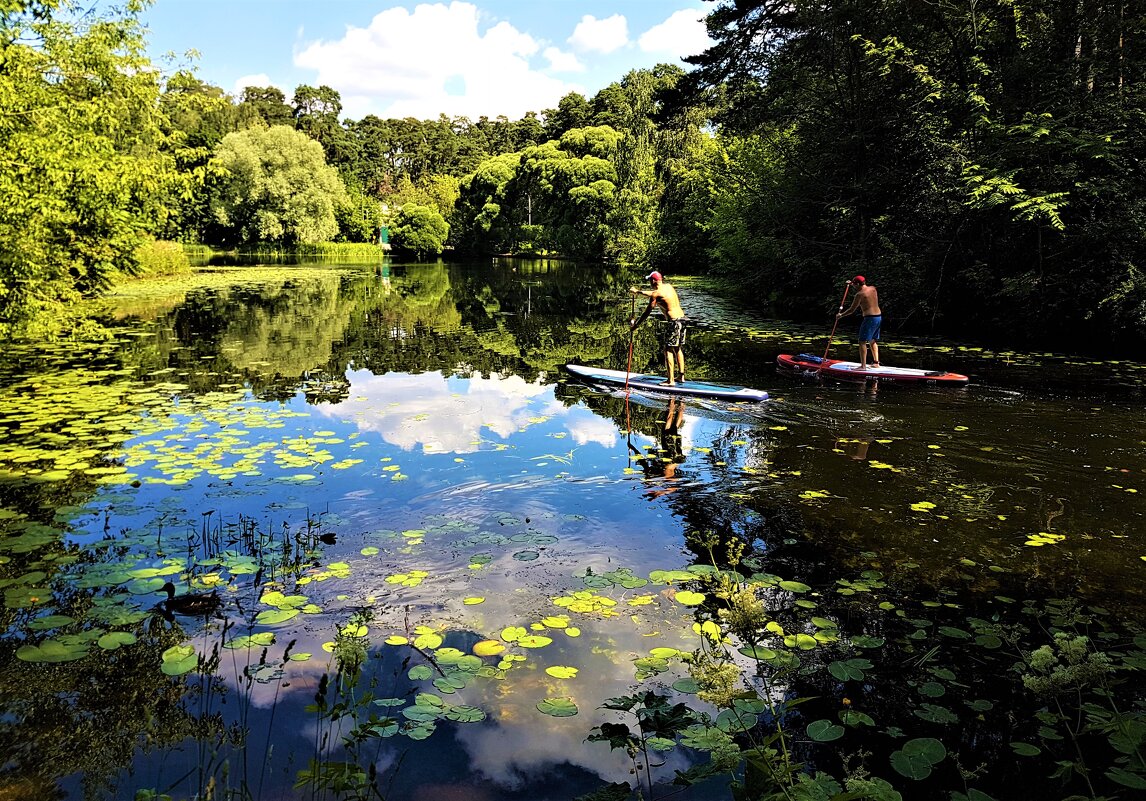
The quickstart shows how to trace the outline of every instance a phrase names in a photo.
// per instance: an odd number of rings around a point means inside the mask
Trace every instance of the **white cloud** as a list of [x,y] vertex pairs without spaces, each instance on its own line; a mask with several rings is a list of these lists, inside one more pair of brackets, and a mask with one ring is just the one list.
[[608,449],[614,447],[617,441],[617,428],[612,421],[594,415],[582,417],[575,417],[571,416],[567,428],[574,442],[579,446],[588,443],[594,443],[599,444]]
[[599,20],[591,15],[584,15],[567,41],[577,50],[590,52],[609,53],[616,51],[628,43],[627,19],[618,13],[607,18]]
[[638,45],[643,52],[667,53],[681,57],[700,53],[715,43],[708,37],[703,18],[704,12],[696,9],[684,9],[676,12],[663,22],[651,28],[639,37]]
[[482,440],[505,440],[528,425],[535,413],[535,399],[552,390],[539,382],[528,383],[519,377],[476,377],[464,382],[464,391],[456,391],[447,378],[438,372],[415,374],[391,373],[379,376],[363,371],[351,371],[350,375],[354,388],[354,397],[338,404],[317,404],[318,411],[327,416],[356,422],[360,430],[376,432],[385,441],[407,451],[419,447],[427,452],[465,454],[480,450]]
[[436,118],[441,112],[448,115],[521,117],[526,111],[555,106],[560,97],[577,88],[536,69],[530,62],[542,49],[538,41],[503,21],[483,30],[479,9],[469,2],[418,4],[412,12],[398,6],[377,14],[366,28],[348,26],[341,40],[308,42],[298,48],[293,59],[296,66],[316,70],[315,84],[328,84],[343,96],[345,114],[354,117],[370,113],[391,117]]
[[542,55],[549,60],[549,70],[559,72],[583,72],[586,68],[578,59],[575,54],[569,53],[561,50],[555,47],[547,47]]
[[268,75],[264,73],[241,76],[234,83],[231,90],[231,94],[236,97],[240,96],[244,88],[251,86],[260,87],[264,87],[275,86]]

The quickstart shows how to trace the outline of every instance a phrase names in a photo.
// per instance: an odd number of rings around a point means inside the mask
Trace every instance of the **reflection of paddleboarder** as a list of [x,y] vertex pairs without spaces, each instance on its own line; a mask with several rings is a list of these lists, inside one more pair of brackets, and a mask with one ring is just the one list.
[[681,398],[675,397],[670,399],[663,427],[660,434],[658,451],[642,455],[630,442],[629,448],[633,450],[642,466],[646,479],[664,482],[671,485],[649,490],[646,493],[646,497],[653,498],[676,491],[677,487],[673,486],[679,479],[676,474],[678,466],[686,461],[680,429],[684,419],[685,403]]

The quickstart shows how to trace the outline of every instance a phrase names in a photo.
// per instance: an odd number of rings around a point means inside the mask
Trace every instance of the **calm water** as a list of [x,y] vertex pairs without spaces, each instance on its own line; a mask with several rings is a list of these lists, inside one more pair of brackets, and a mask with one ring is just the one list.
[[[967,619],[1001,620],[1023,601],[1073,597],[1124,620],[1141,619],[1146,552],[1145,365],[896,339],[893,328],[882,347],[884,364],[952,369],[972,376],[966,389],[814,383],[775,373],[778,352],[822,352],[828,333],[765,320],[689,280],[677,283],[694,326],[687,349],[690,376],[765,388],[773,399],[752,407],[609,392],[572,382],[559,368],[568,361],[626,368],[631,278],[559,262],[213,269],[183,282],[131,286],[101,312],[112,338],[84,346],[12,346],[0,367],[0,570],[5,624],[0,649],[0,798],[129,797],[141,789],[175,797],[332,798],[385,798],[572,798],[642,774],[623,750],[585,740],[594,728],[623,717],[601,704],[652,687],[717,718],[718,710],[696,698],[680,654],[700,647],[698,581],[747,546],[740,571],[795,582],[775,604],[834,619],[845,634],[892,638]],[[801,691],[850,706],[866,696],[889,731],[913,719],[952,750],[1009,763],[1016,722],[990,750],[959,725],[891,697],[896,678]],[[680,745],[659,755],[651,773],[657,796],[672,791],[673,774],[706,761],[706,750]],[[161,614],[166,581],[180,593],[216,591],[219,607],[206,616]],[[974,671],[951,642],[947,694],[973,707]],[[658,370],[653,325],[634,340],[633,369]],[[727,778],[686,789],[688,798],[728,797]],[[852,356],[854,330],[840,328],[833,353]]]

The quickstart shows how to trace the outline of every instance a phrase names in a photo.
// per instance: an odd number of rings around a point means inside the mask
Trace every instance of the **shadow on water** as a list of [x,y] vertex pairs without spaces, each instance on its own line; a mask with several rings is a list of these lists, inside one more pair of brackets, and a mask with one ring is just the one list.
[[[694,324],[687,348],[689,376],[768,389],[770,401],[744,405],[599,390],[572,380],[560,367],[572,361],[624,370],[629,357],[630,276],[595,266],[505,259],[476,263],[213,266],[191,277],[124,288],[101,312],[110,338],[82,345],[13,344],[0,364],[0,579],[5,627],[0,643],[0,797],[378,797],[571,798],[609,786],[611,796],[727,798],[733,777],[753,799],[800,791],[912,798],[1005,798],[1064,787],[1096,797],[1142,781],[1142,682],[1130,681],[1146,664],[1140,583],[1143,556],[1142,366],[918,341],[887,343],[885,361],[966,372],[974,382],[962,390],[801,381],[775,373],[776,354],[822,348],[827,333],[751,317],[687,278],[677,283]],[[168,581],[178,596],[214,593],[220,608],[188,617],[161,606]],[[655,326],[641,327],[632,341],[633,369],[656,371],[660,362]]]

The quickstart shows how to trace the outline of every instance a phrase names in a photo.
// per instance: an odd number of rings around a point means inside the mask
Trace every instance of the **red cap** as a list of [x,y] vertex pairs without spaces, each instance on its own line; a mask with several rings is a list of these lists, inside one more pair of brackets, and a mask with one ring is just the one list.
[[863,275],[856,275],[852,280],[853,283],[858,283],[862,284],[865,283],[865,279]]
[[663,282],[663,277],[658,271],[654,271],[646,276],[646,280],[653,280],[657,282]]

